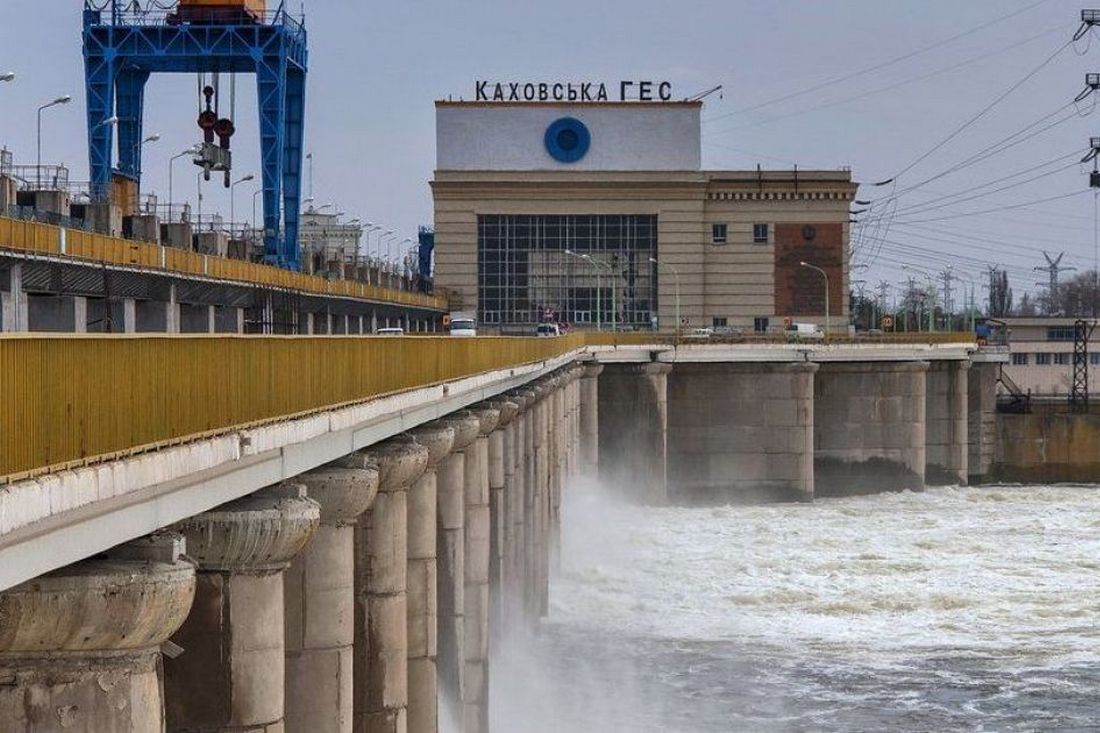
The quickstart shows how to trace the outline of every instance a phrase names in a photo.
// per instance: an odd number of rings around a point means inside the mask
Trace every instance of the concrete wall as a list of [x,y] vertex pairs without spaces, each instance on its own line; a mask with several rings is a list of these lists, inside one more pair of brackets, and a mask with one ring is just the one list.
[[930,485],[944,485],[965,484],[968,480],[969,445],[968,428],[968,374],[969,362],[931,362],[926,379],[926,483]]
[[666,464],[667,412],[667,375],[671,368],[668,364],[646,363],[642,364],[608,364],[599,379],[598,433],[599,437],[599,478],[607,487],[635,501],[662,504],[667,500]]
[[926,464],[925,431],[926,388],[927,362],[868,362],[864,363],[823,363],[817,375],[815,386],[814,440],[815,446],[815,491],[818,496],[846,495],[887,490],[923,488]]
[[804,500],[814,498],[813,450],[814,364],[684,363],[675,365],[668,382],[668,482],[670,499],[676,503],[725,503]]
[[969,450],[968,463],[969,483],[974,484],[979,483],[989,477],[992,469],[998,434],[998,425],[996,407],[997,380],[1001,364],[977,361],[972,363],[967,375],[968,381],[967,399],[968,407],[968,440]]
[[1029,483],[1085,482],[1091,483],[1100,482],[1100,411],[1083,414],[1070,413],[1066,405],[1033,405],[1031,414],[995,414],[997,437],[996,450],[990,474],[994,481]]

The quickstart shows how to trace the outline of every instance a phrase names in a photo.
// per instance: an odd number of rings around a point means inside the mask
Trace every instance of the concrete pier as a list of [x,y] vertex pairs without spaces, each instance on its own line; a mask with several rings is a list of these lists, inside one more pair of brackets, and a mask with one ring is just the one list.
[[297,480],[305,486],[309,497],[319,503],[321,524],[310,543],[292,562],[284,577],[286,660],[286,723],[288,730],[315,731],[319,733],[350,733],[352,726],[354,620],[355,616],[354,572],[354,526],[359,516],[371,506],[378,488],[378,472],[374,469],[327,466],[301,475]]
[[354,730],[358,733],[404,733],[407,729],[408,681],[408,627],[407,604],[408,518],[407,503],[409,486],[422,476],[428,466],[429,450],[418,444],[412,436],[403,434],[364,451],[367,460],[377,467],[379,478],[378,493],[370,509],[362,515],[356,528],[355,588],[357,601],[354,678]]
[[320,524],[319,504],[306,498],[302,485],[282,483],[181,522],[175,528],[187,538],[187,554],[198,563],[197,590],[189,616],[172,641],[184,650],[178,658],[164,660],[168,731],[249,731],[279,733],[284,730],[284,688],[285,668],[283,572],[311,538]]
[[427,471],[410,487],[408,494],[408,552],[407,567],[408,585],[407,608],[408,644],[408,732],[413,733],[438,733],[437,635],[438,623],[438,565],[437,466],[453,449],[455,430],[448,426],[432,425],[414,429],[411,433],[418,443],[428,449]]
[[530,409],[534,401],[533,393],[526,390],[516,390],[508,394],[508,400],[517,405],[517,412],[506,432],[506,449],[511,448],[511,460],[505,463],[505,481],[507,486],[504,496],[506,523],[504,534],[505,567],[503,571],[504,631],[510,633],[525,627],[525,604],[528,521],[528,454],[526,449],[530,418]]
[[974,361],[968,371],[967,377],[968,385],[967,397],[968,407],[968,465],[969,483],[976,484],[981,482],[991,475],[996,454],[998,433],[997,414],[997,385],[1000,363]]
[[607,364],[600,378],[598,400],[599,475],[602,482],[614,491],[621,492],[631,500],[646,504],[664,504],[667,500],[667,381],[672,365],[663,363]]
[[432,424],[452,429],[454,434],[452,452],[440,462],[437,468],[437,603],[438,607],[437,672],[441,713],[453,721],[462,721],[465,680],[464,666],[465,612],[465,472],[466,454],[471,451],[480,431],[480,420],[471,411],[459,411]]
[[814,445],[815,493],[819,496],[848,495],[888,490],[919,489],[924,487],[926,460],[926,374],[929,363],[921,361],[898,362],[822,363],[815,379]]
[[583,372],[579,380],[579,439],[580,451],[579,470],[584,474],[595,476],[598,471],[599,441],[599,377],[604,370],[603,364],[588,364],[583,367]]
[[809,363],[679,363],[668,381],[668,470],[669,492],[675,503],[751,503],[777,501],[810,501],[814,495],[814,377],[818,365]]
[[490,602],[489,627],[492,638],[498,638],[503,631],[506,575],[508,571],[506,552],[507,544],[506,537],[511,531],[506,500],[509,479],[514,478],[513,453],[514,428],[512,423],[519,411],[519,403],[508,400],[495,400],[487,404],[499,413],[497,428],[489,435],[488,452],[488,466],[490,497],[490,547],[489,580]]
[[930,363],[926,378],[926,483],[933,486],[948,485],[966,485],[969,477],[968,392],[969,361],[940,361]]
[[184,542],[179,535],[164,534],[119,547],[102,557],[73,564],[0,593],[0,729],[8,733],[47,733],[69,731],[116,733],[144,733],[164,730],[160,647],[186,619],[195,594],[195,566],[181,558]]
[[489,468],[489,438],[499,422],[499,410],[480,404],[472,410],[480,422],[478,437],[466,453],[464,477],[465,503],[464,676],[464,717],[466,733],[485,733],[488,729],[489,653],[489,579],[491,522]]

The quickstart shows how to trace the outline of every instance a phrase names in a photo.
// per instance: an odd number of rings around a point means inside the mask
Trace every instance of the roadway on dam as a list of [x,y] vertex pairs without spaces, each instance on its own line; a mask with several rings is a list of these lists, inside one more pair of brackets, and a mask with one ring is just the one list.
[[1094,621],[1100,609],[1100,488],[1093,486],[1007,486],[949,488],[756,507],[686,508],[627,507],[601,497],[594,486],[572,486],[565,501],[562,571],[553,584],[551,612],[538,638],[503,652],[493,677],[498,729],[549,732],[665,731],[683,733],[742,731],[1095,730],[1100,723],[1100,634]]

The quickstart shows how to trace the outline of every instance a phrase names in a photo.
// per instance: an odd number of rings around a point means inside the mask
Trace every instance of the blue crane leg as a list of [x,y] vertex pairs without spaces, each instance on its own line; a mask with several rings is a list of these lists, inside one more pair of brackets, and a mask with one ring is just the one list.
[[285,238],[283,242],[283,262],[285,267],[296,270],[300,269],[299,222],[301,207],[301,168],[304,131],[305,97],[305,72],[295,68],[289,68],[287,73],[285,123],[285,153],[283,177],[283,198],[284,206]]
[[266,53],[257,63],[257,73],[264,219],[264,260],[269,264],[285,267],[281,250],[281,218],[280,201],[284,171],[284,146],[285,86],[287,59],[279,47],[272,53]]

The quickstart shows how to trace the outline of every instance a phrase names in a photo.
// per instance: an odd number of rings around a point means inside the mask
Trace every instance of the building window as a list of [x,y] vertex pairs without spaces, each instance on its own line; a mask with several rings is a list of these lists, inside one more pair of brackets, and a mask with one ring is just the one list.
[[753,225],[753,242],[757,244],[767,244],[769,239],[769,225],[765,223]]
[[1029,362],[1029,355],[1026,353],[1013,353],[1012,356],[1012,364],[1015,366],[1027,366]]
[[1052,355],[1049,353],[1036,353],[1035,356],[1036,357],[1035,361],[1036,365],[1043,366],[1049,366],[1052,362]]
[[721,327],[722,328],[727,327],[728,323],[726,318],[712,317],[712,327],[717,328]]
[[712,224],[712,242],[715,244],[723,244],[727,242],[727,224],[723,223]]
[[1089,353],[1090,363],[1093,366],[1100,366],[1100,353],[1094,353]]
[[483,322],[500,323],[506,332],[509,326],[533,326],[538,323],[569,321],[609,324],[615,323],[649,329],[657,306],[657,270],[649,261],[657,256],[658,217],[651,215],[482,215],[478,217],[478,310]]
[[1072,356],[1068,353],[1057,353],[1053,355],[1054,357],[1054,362],[1056,365],[1063,366],[1069,365],[1071,360],[1070,357]]
[[1069,326],[1055,326],[1047,328],[1047,341],[1066,342],[1073,342],[1075,337],[1075,327],[1071,325]]
[[754,332],[759,333],[763,333],[767,332],[769,325],[769,318],[765,317],[756,317],[754,320]]

